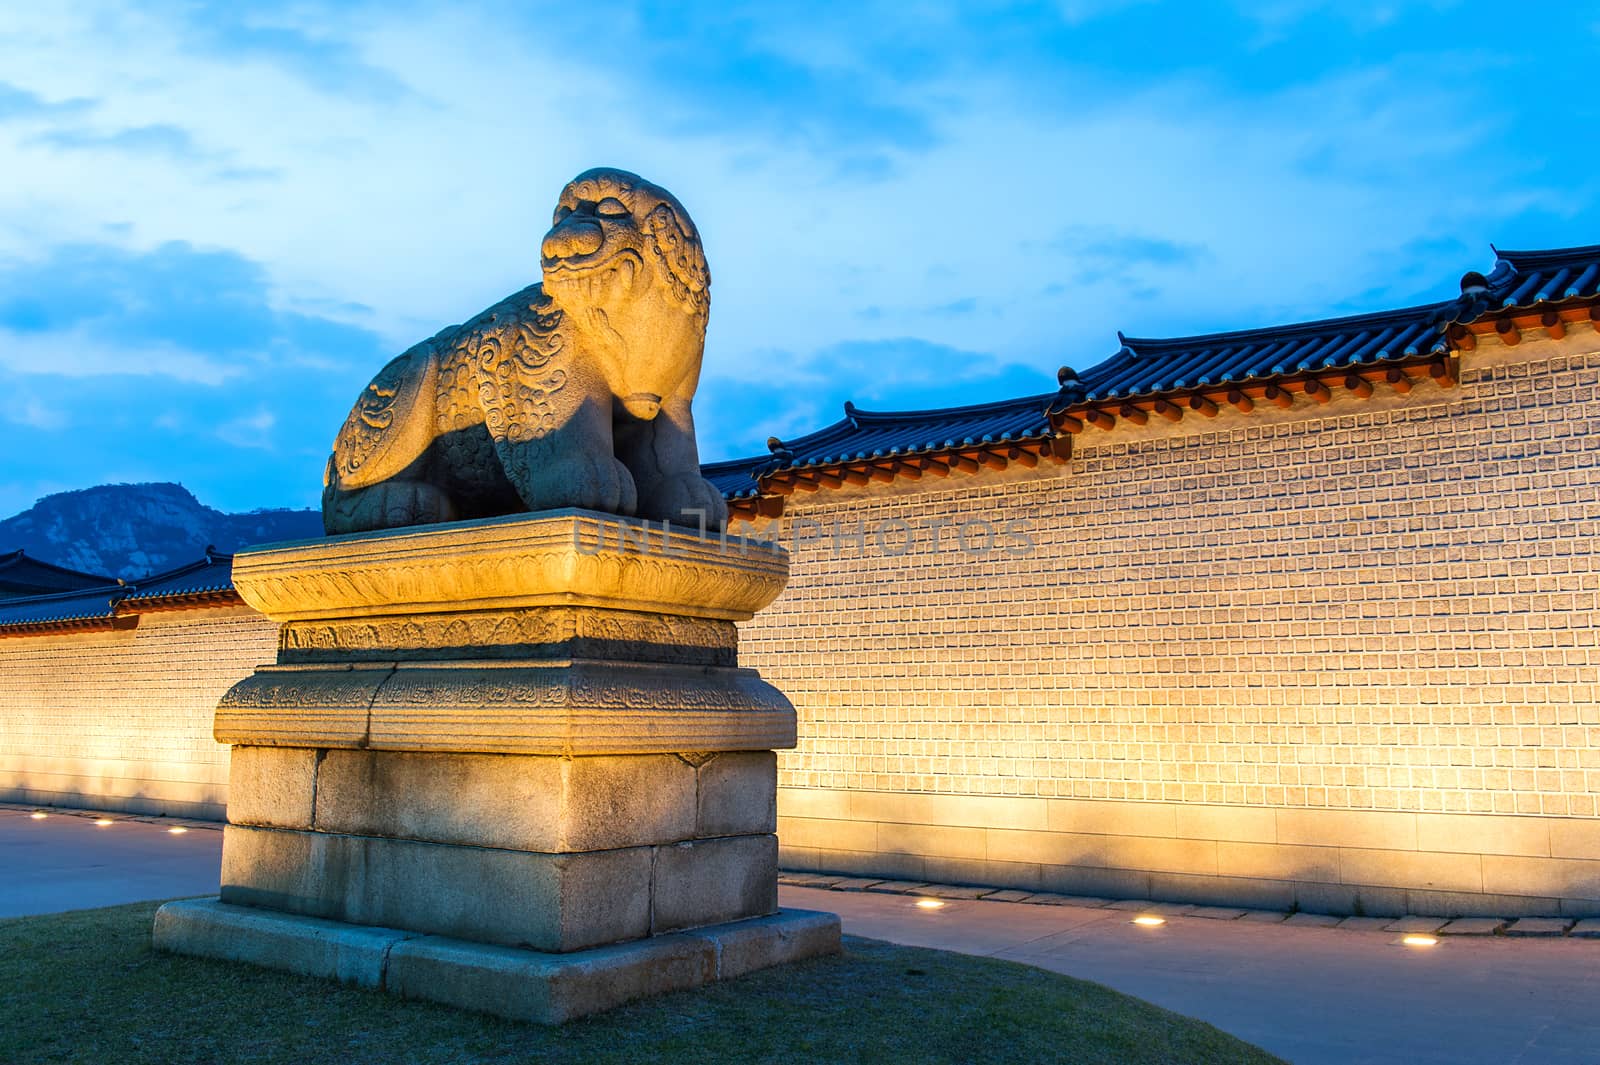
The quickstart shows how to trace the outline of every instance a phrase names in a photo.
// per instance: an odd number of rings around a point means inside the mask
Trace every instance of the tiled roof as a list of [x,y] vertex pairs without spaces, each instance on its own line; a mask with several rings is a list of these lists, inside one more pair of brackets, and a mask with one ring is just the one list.
[[1063,374],[1063,392],[1052,405],[1054,409],[1067,409],[1076,403],[1161,395],[1180,390],[1275,378],[1293,374],[1363,366],[1447,351],[1444,328],[1458,302],[1453,300],[1406,309],[1259,329],[1168,339],[1128,338],[1117,334],[1123,345],[1115,355],[1081,375]]
[[[1459,297],[1402,309],[1258,329],[1165,339],[1119,337],[1119,351],[1079,374],[1063,367],[1058,393],[967,407],[911,412],[864,412],[847,405],[844,420],[789,442],[768,441],[772,454],[706,465],[703,472],[734,504],[762,494],[760,479],[780,471],[797,471],[1003,440],[1048,438],[1052,433],[1044,415],[1099,407],[1102,427],[1113,424],[1119,404],[1140,401],[1147,412],[1153,399],[1254,385],[1256,395],[1280,381],[1336,375],[1364,395],[1371,393],[1371,381],[1385,378],[1406,390],[1424,363],[1442,384],[1451,382],[1445,362],[1457,346],[1471,346],[1466,323],[1484,324],[1508,307],[1524,309],[1543,303],[1578,301],[1579,308],[1561,310],[1564,323],[1583,316],[1582,302],[1600,303],[1600,245],[1540,251],[1499,251],[1492,273],[1464,275]],[[1193,409],[1213,411],[1216,400],[1195,399]],[[1249,410],[1249,397],[1235,397],[1235,405]],[[1600,320],[1600,306],[1587,315]],[[1410,365],[1409,375],[1394,367]],[[1502,320],[1501,335],[1511,326]]]
[[926,411],[876,412],[860,410],[847,402],[843,420],[791,441],[769,440],[770,455],[705,465],[701,472],[731,500],[757,495],[757,477],[779,469],[801,469],[918,455],[966,446],[972,447],[1052,437],[1046,406],[1054,395],[1048,393],[998,402]]
[[107,581],[97,588],[0,600],[0,630],[35,630],[56,627],[112,627],[124,620],[131,626],[138,613],[232,596],[231,566],[233,557],[208,548],[206,556],[198,561],[134,582]]
[[55,565],[26,555],[21,549],[0,555],[0,597],[52,594],[114,584],[114,578],[101,574],[91,574]]
[[109,624],[115,618],[115,606],[125,591],[124,587],[114,583],[97,589],[23,597],[0,601],[0,628],[14,628],[72,624],[99,621]]
[[233,556],[208,548],[205,556],[196,562],[143,579],[130,586],[123,602],[131,604],[145,603],[152,600],[213,594],[233,591],[231,572]]
[[1538,251],[1508,251],[1496,249],[1497,263],[1486,279],[1493,308],[1526,307],[1539,303],[1600,296],[1600,245]]

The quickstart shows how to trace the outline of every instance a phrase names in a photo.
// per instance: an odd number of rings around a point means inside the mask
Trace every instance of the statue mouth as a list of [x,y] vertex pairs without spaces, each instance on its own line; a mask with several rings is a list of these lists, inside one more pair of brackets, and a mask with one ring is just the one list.
[[643,272],[643,258],[632,248],[622,248],[600,259],[591,256],[564,258],[542,258],[541,263],[545,281],[573,287],[593,302],[604,302],[609,296],[630,291],[639,275]]
[[621,399],[622,405],[627,412],[636,418],[647,421],[656,417],[660,410],[661,396],[650,393],[638,392],[629,395]]

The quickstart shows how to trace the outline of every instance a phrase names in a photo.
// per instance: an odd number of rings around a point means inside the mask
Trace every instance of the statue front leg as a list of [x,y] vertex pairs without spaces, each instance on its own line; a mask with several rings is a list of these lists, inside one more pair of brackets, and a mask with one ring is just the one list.
[[608,394],[604,402],[588,395],[575,408],[554,417],[555,424],[547,429],[542,423],[490,426],[497,455],[507,477],[530,512],[573,507],[627,515],[635,513],[636,490],[630,471],[615,458]]
[[618,454],[631,473],[638,488],[638,513],[643,517],[659,519],[696,529],[721,530],[727,526],[727,507],[719,491],[701,476],[689,396],[689,391],[664,401],[656,418],[646,422],[620,414],[616,433]]

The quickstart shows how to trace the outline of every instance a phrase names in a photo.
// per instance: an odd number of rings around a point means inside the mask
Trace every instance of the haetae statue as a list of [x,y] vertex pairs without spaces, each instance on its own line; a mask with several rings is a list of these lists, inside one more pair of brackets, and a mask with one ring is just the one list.
[[541,248],[542,282],[515,293],[466,322],[415,345],[383,368],[362,394],[338,434],[325,474],[323,525],[332,534],[576,507],[720,530],[727,522],[721,494],[701,476],[690,405],[699,379],[709,307],[709,272],[697,229],[674,195],[630,172],[601,168],[582,173],[564,188]]

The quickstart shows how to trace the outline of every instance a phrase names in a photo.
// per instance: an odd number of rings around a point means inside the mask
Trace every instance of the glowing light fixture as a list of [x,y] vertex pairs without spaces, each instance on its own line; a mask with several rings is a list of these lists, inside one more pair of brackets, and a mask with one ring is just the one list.
[[944,901],[936,898],[919,898],[915,904],[919,908],[929,910],[933,910],[942,908],[946,905]]
[[1405,945],[1413,947],[1431,947],[1437,944],[1437,938],[1431,935],[1423,934],[1410,934],[1403,937],[1402,941]]
[[186,827],[178,826],[168,828],[167,833],[174,835],[179,835],[187,833],[188,829]]
[[112,819],[106,818],[95,819],[94,824],[101,827],[109,826],[115,823]]
[[30,814],[30,818],[34,820],[41,820],[46,819],[48,815],[40,811],[36,811]]
[[1164,925],[1166,922],[1164,918],[1156,915],[1141,915],[1134,918],[1132,922],[1137,925],[1148,927],[1154,927]]

